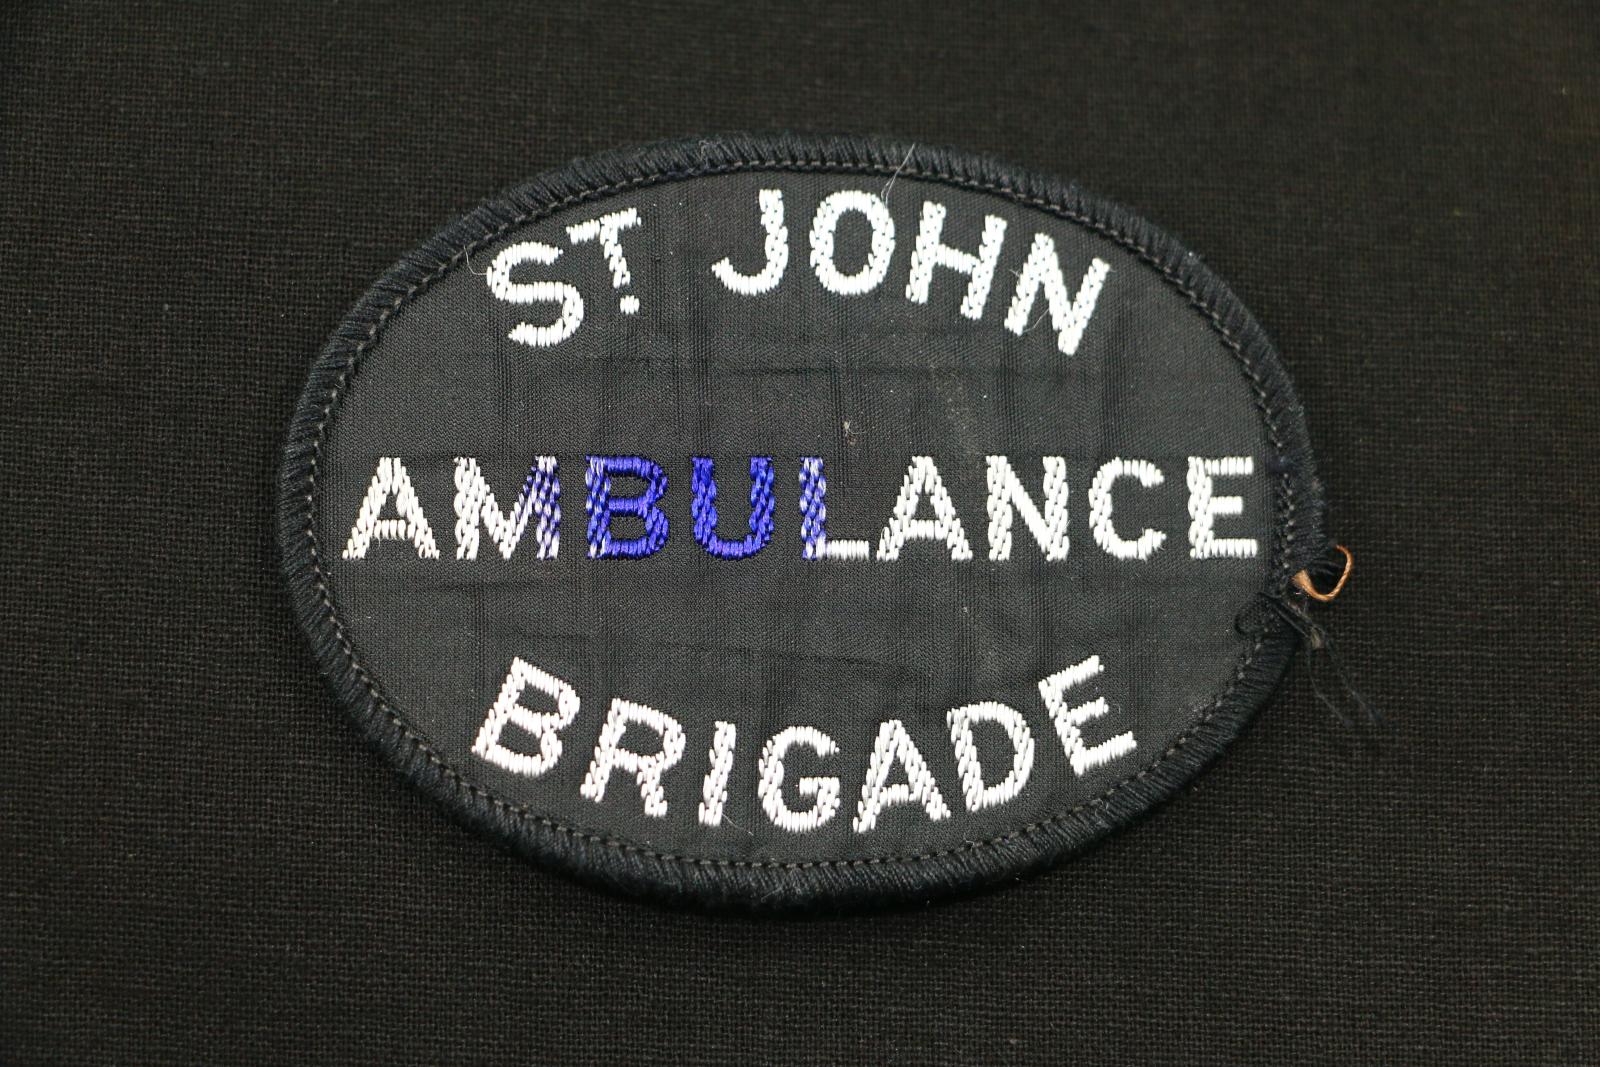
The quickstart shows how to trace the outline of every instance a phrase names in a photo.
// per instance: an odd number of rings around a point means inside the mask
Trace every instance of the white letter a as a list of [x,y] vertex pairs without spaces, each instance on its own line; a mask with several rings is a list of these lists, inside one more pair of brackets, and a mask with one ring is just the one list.
[[[409,541],[414,545],[419,558],[438,558],[439,554],[433,535],[403,463],[398,457],[383,457],[378,460],[376,470],[342,555],[346,559],[364,559],[373,540],[390,540]],[[397,518],[381,519],[380,514],[391,493],[395,499]]]

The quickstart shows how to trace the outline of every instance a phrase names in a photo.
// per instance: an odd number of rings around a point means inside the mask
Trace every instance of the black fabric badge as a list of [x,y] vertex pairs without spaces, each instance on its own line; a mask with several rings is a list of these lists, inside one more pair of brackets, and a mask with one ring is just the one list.
[[1293,576],[1324,553],[1320,500],[1301,410],[1261,327],[1191,252],[1137,217],[1069,186],[976,157],[868,140],[737,137],[653,147],[576,164],[488,202],[405,257],[359,303],[316,362],[285,448],[279,532],[297,613],[340,700],[403,773],[466,820],[530,857],[606,885],[663,896],[764,906],[924,896],[1017,874],[1088,844],[1170,794],[1213,758],[1269,695],[1295,644],[1281,611]]

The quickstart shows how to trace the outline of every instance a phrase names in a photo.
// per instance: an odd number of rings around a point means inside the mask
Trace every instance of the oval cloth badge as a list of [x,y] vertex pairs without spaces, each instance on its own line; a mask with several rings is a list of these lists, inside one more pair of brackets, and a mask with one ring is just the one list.
[[867,140],[733,138],[643,149],[579,163],[488,202],[409,254],[362,299],[316,362],[285,446],[280,538],[297,614],[341,703],[410,779],[474,826],[534,859],[610,886],[676,898],[769,905],[924,896],[1016,874],[1086,845],[1173,792],[1218,753],[1272,691],[1294,646],[1294,632],[1270,606],[1326,547],[1305,422],[1280,362],[1258,324],[1197,258],[1141,219],[1069,186],[971,156]]

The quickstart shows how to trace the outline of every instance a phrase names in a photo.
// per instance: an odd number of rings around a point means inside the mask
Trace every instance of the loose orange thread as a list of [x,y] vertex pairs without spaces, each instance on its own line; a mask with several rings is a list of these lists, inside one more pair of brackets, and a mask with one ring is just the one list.
[[1353,570],[1353,555],[1344,545],[1335,545],[1336,549],[1343,554],[1345,561],[1343,571],[1332,589],[1325,593],[1318,591],[1314,586],[1307,570],[1302,570],[1293,577],[1293,582],[1305,595],[1319,602],[1329,602],[1338,596],[1345,586]]

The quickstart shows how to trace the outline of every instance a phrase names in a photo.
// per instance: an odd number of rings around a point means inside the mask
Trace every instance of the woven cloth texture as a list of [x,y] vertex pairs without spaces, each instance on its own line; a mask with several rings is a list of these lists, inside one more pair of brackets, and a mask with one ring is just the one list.
[[[1591,3],[1164,2],[1099,5],[724,6],[674,4],[7,5],[0,18],[0,354],[5,374],[0,491],[0,1063],[772,1063],[1591,1063],[1600,1060],[1600,445],[1600,13]],[[485,196],[575,157],[640,141],[740,129],[878,133],[990,153],[1124,202],[1201,253],[1274,335],[1308,411],[1335,537],[1356,550],[1356,575],[1326,620],[1343,664],[1388,722],[1344,727],[1313,696],[1338,687],[1327,659],[1301,660],[1253,727],[1185,794],[1087,855],[1011,887],[930,907],[774,921],[667,910],[591,891],[511,857],[453,823],[364,748],[318,676],[280,580],[273,530],[278,448],[312,358],[349,306],[401,254]]]

